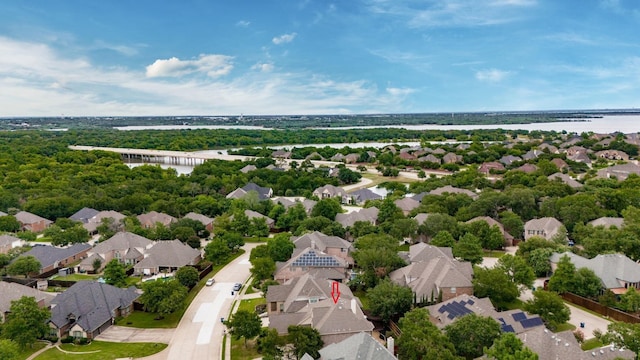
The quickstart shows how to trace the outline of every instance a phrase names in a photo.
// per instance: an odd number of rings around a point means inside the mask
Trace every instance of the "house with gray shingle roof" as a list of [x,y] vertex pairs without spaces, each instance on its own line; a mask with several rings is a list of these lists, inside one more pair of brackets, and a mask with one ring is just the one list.
[[154,242],[146,238],[136,234],[128,232],[118,232],[110,238],[98,244],[87,252],[87,258],[80,263],[80,268],[85,271],[93,271],[93,264],[96,259],[101,261],[103,267],[113,259],[117,259],[121,263],[127,265],[134,265],[141,261],[154,244]]
[[379,209],[375,207],[371,207],[369,208],[363,208],[358,211],[354,211],[349,213],[340,213],[336,214],[335,221],[339,223],[346,228],[352,226],[359,221],[365,221],[370,223],[376,226]]
[[257,167],[254,165],[250,164],[240,169],[240,173],[241,172],[245,174],[251,171],[257,170]]
[[318,188],[313,191],[313,195],[318,197],[319,199],[332,198],[336,197],[340,199],[340,201],[347,196],[348,196],[346,192],[343,188],[334,186],[329,184]]
[[372,337],[369,333],[362,332],[351,336],[339,342],[331,344],[319,350],[321,360],[398,360],[386,347]]
[[314,231],[295,238],[295,237],[291,239],[297,249],[303,249],[310,248],[319,250],[327,254],[339,257],[346,261],[349,265],[353,265],[354,261],[351,255],[353,251],[353,247],[352,243],[337,236],[329,236],[317,231]]
[[167,214],[154,211],[150,212],[145,214],[138,215],[137,218],[140,222],[142,227],[147,228],[151,228],[155,227],[157,223],[159,223],[165,226],[169,226],[169,225],[178,220],[172,216]]
[[201,259],[201,252],[178,240],[173,240],[169,241],[158,241],[147,252],[143,260],[134,265],[134,274],[139,275],[154,275],[163,272],[172,272],[182,267],[190,265],[196,265]]
[[104,331],[114,323],[116,318],[128,316],[133,310],[133,302],[141,295],[135,287],[124,289],[98,282],[88,281],[79,281],[64,292],[56,297],[52,302],[51,317],[49,321],[50,328],[55,330],[59,338],[69,335],[78,338],[84,338],[93,339]]
[[92,248],[91,245],[84,243],[78,243],[65,248],[56,247],[47,245],[36,245],[30,250],[19,256],[33,256],[41,263],[40,273],[44,273],[56,269],[66,267],[85,258],[87,256],[87,252]]
[[25,241],[19,238],[9,235],[4,234],[6,235],[0,235],[0,254],[4,254],[8,253],[11,249],[23,246],[25,243]]
[[384,198],[378,194],[367,188],[356,190],[348,194],[347,197],[350,201],[348,203],[359,205],[363,204],[368,200],[378,200]]
[[88,221],[99,213],[99,211],[92,208],[90,208],[84,207],[69,217],[70,220],[82,222],[85,225]]
[[126,218],[126,216],[116,211],[111,210],[109,211],[101,211],[97,214],[88,220],[89,221],[82,226],[91,234],[95,234],[97,231],[97,227],[101,225],[104,219],[108,219],[113,222],[113,226],[115,231],[121,230],[122,226],[121,221]]
[[547,178],[552,181],[554,181],[558,180],[564,183],[570,187],[575,189],[584,187],[582,186],[584,185],[569,176],[569,175],[558,172],[548,176]]
[[577,269],[584,267],[590,269],[601,279],[603,288],[610,290],[616,294],[623,294],[630,286],[640,290],[640,265],[622,254],[601,254],[592,259],[588,259],[569,252],[561,253],[554,253],[550,258],[552,268],[555,272],[558,263],[563,256],[568,256]]
[[411,211],[419,207],[421,203],[417,201],[410,197],[404,197],[406,198],[399,199],[394,201],[394,204],[403,212],[405,216],[409,214]]
[[197,213],[193,212],[189,212],[183,217],[185,218],[197,221],[201,223],[205,228],[207,230],[212,233],[213,227],[213,223],[214,219],[204,215]]
[[310,247],[305,249],[297,249],[289,261],[276,263],[276,270],[273,278],[280,283],[284,283],[289,280],[303,276],[312,271],[322,270],[323,274],[332,276],[328,279],[341,282],[349,277],[347,273],[349,265],[343,258],[325,253],[319,250]]
[[465,189],[454,187],[450,185],[446,185],[448,186],[441,187],[433,190],[429,192],[429,195],[443,195],[448,193],[452,194],[456,194],[459,193],[467,195],[473,199],[475,199],[474,200],[478,198],[478,194],[472,191]]
[[[559,233],[563,225],[560,221],[552,217],[543,217],[545,218],[534,219],[527,221],[524,226],[524,239],[526,240],[534,236],[542,237],[548,240],[550,240]],[[564,235],[566,238],[566,233]]]
[[16,283],[12,283],[3,281],[0,281],[0,324],[6,320],[6,316],[9,312],[11,306],[11,302],[18,300],[24,296],[33,297],[40,308],[48,308],[56,295],[55,293],[49,293]]
[[505,231],[504,227],[501,223],[494,219],[490,217],[486,216],[481,216],[470,219],[465,223],[469,224],[477,221],[485,221],[490,227],[497,226],[502,234],[505,241],[503,246],[512,246],[514,237],[512,235]]
[[522,158],[512,155],[505,155],[498,161],[500,162],[506,166],[508,166],[517,161],[522,161]]
[[43,231],[54,223],[50,220],[44,218],[32,213],[24,211],[20,211],[14,215],[16,219],[21,225],[21,230],[26,231],[30,231],[38,233]]
[[289,325],[297,325],[310,326],[318,330],[323,341],[327,344],[335,343],[343,340],[352,335],[362,332],[371,333],[374,328],[373,324],[367,320],[361,309],[361,303],[352,293],[348,286],[341,284],[337,285],[341,295],[337,302],[333,301],[331,293],[333,289],[332,281],[319,279],[306,275],[280,285],[269,287],[267,293],[267,308],[269,316],[269,327],[277,330],[279,334],[286,335]]
[[625,180],[632,174],[640,175],[640,166],[632,163],[617,165],[601,169],[597,171],[597,178],[607,178],[605,179],[614,178],[620,181]]
[[611,228],[609,227],[614,226],[619,229],[624,225],[624,218],[618,217],[603,217],[596,219],[589,222],[588,224],[594,226],[602,226],[606,228]]

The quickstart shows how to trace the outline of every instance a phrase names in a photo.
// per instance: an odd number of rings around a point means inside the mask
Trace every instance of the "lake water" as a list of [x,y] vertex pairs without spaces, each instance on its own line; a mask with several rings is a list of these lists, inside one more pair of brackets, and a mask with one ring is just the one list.
[[[533,131],[537,130],[544,131],[561,131],[574,132],[579,134],[583,132],[606,133],[618,132],[629,133],[635,133],[640,132],[640,115],[607,115],[600,118],[594,118],[587,121],[574,121],[543,123],[496,125],[434,125],[430,124],[416,125],[361,126],[355,127],[325,128],[315,128],[326,130],[361,129],[376,128],[402,128],[410,130],[466,130],[489,129],[524,130]],[[257,130],[273,130],[272,128],[268,128],[256,126],[212,125],[193,126],[189,125],[174,125],[138,126],[116,127],[116,129],[123,130],[174,130],[197,129],[234,129]]]

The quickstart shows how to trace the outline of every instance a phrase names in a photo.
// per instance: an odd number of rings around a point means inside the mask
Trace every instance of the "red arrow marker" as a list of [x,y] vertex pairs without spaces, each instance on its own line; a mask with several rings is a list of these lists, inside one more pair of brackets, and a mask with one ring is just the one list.
[[338,301],[340,296],[339,286],[339,282],[335,281],[332,284],[332,298],[335,305]]

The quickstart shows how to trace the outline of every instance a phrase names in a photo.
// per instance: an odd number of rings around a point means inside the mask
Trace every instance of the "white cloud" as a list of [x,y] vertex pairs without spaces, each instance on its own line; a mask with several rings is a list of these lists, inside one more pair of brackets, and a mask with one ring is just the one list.
[[274,66],[273,63],[257,63],[251,67],[251,69],[260,71],[261,72],[270,72],[274,70]]
[[241,27],[248,27],[250,24],[250,22],[245,20],[241,20],[236,23],[236,26]]
[[503,80],[510,75],[510,71],[504,71],[496,69],[489,69],[485,70],[477,71],[475,75],[476,79],[480,81],[486,82],[490,82],[494,83],[499,82]]
[[232,57],[224,55],[201,55],[196,60],[181,60],[175,57],[168,59],[158,59],[153,64],[146,66],[146,73],[147,77],[171,77],[182,76],[187,74],[200,72],[205,73],[210,77],[217,77],[229,74],[233,68]]
[[415,92],[415,89],[407,88],[401,88],[389,87],[385,89],[390,95],[397,96],[405,96],[411,94]]
[[94,46],[97,49],[105,49],[117,52],[123,55],[128,56],[133,56],[138,54],[138,49],[135,47],[125,45],[111,44],[101,40],[96,40]]
[[278,45],[286,43],[289,43],[293,41],[297,35],[297,33],[293,32],[295,33],[286,34],[276,37],[273,38],[272,41],[274,44]]

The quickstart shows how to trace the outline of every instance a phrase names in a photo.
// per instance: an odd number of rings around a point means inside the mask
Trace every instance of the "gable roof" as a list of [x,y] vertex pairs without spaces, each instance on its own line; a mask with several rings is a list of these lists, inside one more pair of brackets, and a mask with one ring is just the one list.
[[349,196],[356,200],[358,203],[362,203],[368,200],[375,200],[382,199],[382,196],[378,194],[367,188],[363,188],[352,192],[347,196]]
[[258,193],[259,200],[265,200],[271,197],[273,192],[271,188],[263,187],[259,186],[253,182],[249,182],[244,186],[241,189],[247,193],[251,191],[254,191]]
[[616,177],[620,181],[624,180],[631,174],[636,174],[640,175],[640,166],[636,165],[632,163],[627,163],[604,168],[597,171],[597,178],[607,178]]
[[329,236],[317,231],[313,231],[315,232],[307,233],[292,240],[296,247],[297,248],[313,248],[325,252],[327,248],[352,249],[352,243],[349,242],[337,236]]
[[443,256],[439,256],[425,261],[413,262],[410,264],[394,271],[389,274],[391,281],[402,286],[408,286],[415,295],[416,302],[423,302],[437,298],[441,288],[471,288],[472,268],[470,262],[462,262]]
[[159,241],[154,244],[152,248],[147,251],[147,256],[133,267],[140,269],[162,267],[172,267],[177,268],[189,265],[195,265],[195,263],[201,255],[200,251],[178,240],[173,240],[169,241]]
[[51,322],[59,328],[70,322],[69,315],[74,315],[76,323],[82,327],[85,331],[92,332],[115,317],[115,310],[121,308],[125,308],[131,305],[133,301],[140,296],[134,286],[127,289],[121,289],[114,286],[98,282],[90,281],[79,281],[64,292],[56,297],[52,302],[53,306],[51,312]]
[[600,217],[602,218],[595,219],[588,223],[589,224],[593,226],[603,226],[607,228],[614,226],[618,228],[619,230],[624,224],[624,218],[618,217]]
[[321,187],[317,188],[313,191],[313,194],[321,198],[323,194],[327,195],[330,197],[346,196],[347,195],[344,189],[330,184],[328,184]]
[[442,195],[447,193],[454,194],[458,193],[462,194],[466,194],[474,200],[478,198],[478,194],[472,191],[465,189],[454,187],[450,185],[446,185],[448,186],[441,187],[433,190],[428,193],[431,195]]
[[249,220],[256,218],[261,218],[265,219],[266,223],[268,226],[272,226],[275,224],[275,220],[274,220],[269,217],[252,210],[248,209],[244,211],[245,215],[247,216]]
[[377,341],[369,334],[364,332],[360,332],[340,342],[328,345],[319,350],[322,360],[396,360],[395,356],[381,344]]
[[101,211],[91,218],[83,226],[87,231],[92,232],[96,231],[98,226],[102,223],[102,219],[109,218],[113,219],[116,224],[123,219],[127,217],[126,216],[116,211],[110,210],[108,211]]
[[185,218],[193,220],[198,221],[204,225],[206,226],[207,225],[211,224],[214,220],[214,219],[204,215],[198,213],[192,212],[187,213],[184,217]]
[[251,171],[257,170],[257,167],[254,165],[248,164],[250,165],[247,165],[241,169],[240,168],[240,172],[245,173],[247,173]]
[[558,172],[550,175],[547,178],[552,181],[558,179],[560,180],[572,188],[580,188],[584,185],[569,176],[569,175]]
[[84,207],[69,217],[69,219],[76,221],[79,221],[83,223],[86,223],[92,218],[99,213],[99,211],[92,208]]
[[125,250],[133,248],[148,248],[153,245],[153,241],[139,235],[129,232],[118,232],[110,238],[104,241],[99,243],[93,248],[91,252],[101,254],[116,250]]
[[376,223],[379,211],[377,207],[371,207],[369,208],[365,208],[347,214],[341,213],[336,214],[335,221],[339,223],[344,227],[348,227],[353,226],[355,222],[362,221],[366,221],[372,224]]
[[568,252],[560,254],[555,252],[550,258],[551,263],[558,263],[563,256],[567,255],[578,270],[583,267],[591,269],[601,280],[604,287],[608,289],[612,289],[624,287],[622,282],[633,283],[640,282],[640,264],[636,263],[623,254],[601,254],[591,259],[587,259],[578,255]]
[[[558,220],[552,217],[542,217],[544,218],[533,219],[526,222],[524,226],[525,232],[525,237],[528,237],[528,231],[533,230],[544,231],[543,238],[550,239],[555,236],[560,228],[563,224]],[[540,235],[539,233],[534,235]]]
[[10,246],[14,246],[12,245],[16,243],[19,244],[23,244],[26,242],[25,241],[19,238],[6,234],[2,234],[4,235],[0,235],[0,248]]
[[27,252],[24,253],[20,256],[34,256],[41,264],[41,268],[45,268],[53,265],[57,262],[63,260],[91,249],[91,245],[84,243],[78,243],[66,248],[62,248],[46,245],[37,245]]
[[154,211],[145,214],[141,214],[137,216],[138,220],[143,224],[151,225],[155,225],[156,223],[160,223],[164,225],[168,225],[176,221],[176,218],[172,216],[167,214]]
[[44,218],[32,213],[24,211],[21,211],[17,213],[13,216],[17,219],[16,220],[23,224],[29,224],[36,223],[42,221],[43,221],[47,224],[51,224],[54,223],[50,220]]
[[44,305],[48,307],[53,299],[56,297],[56,293],[49,293],[16,283],[12,283],[3,281],[0,281],[0,313],[5,313],[9,311],[11,306],[11,301],[19,300],[23,296],[31,297],[35,298],[36,302],[44,301]]
[[409,258],[410,262],[414,262],[427,261],[440,257],[445,257],[449,258],[453,260],[454,258],[452,253],[452,249],[448,247],[438,247],[434,246],[421,242],[410,246],[409,251]]
[[419,224],[417,225],[422,225],[430,215],[431,214],[425,213],[418,213],[412,218]]
[[[300,277],[292,279],[281,285],[269,286],[266,298],[268,303],[275,302],[283,302],[282,312],[291,313],[298,311],[308,304],[310,299],[314,299],[318,301],[332,298],[333,281],[315,277],[309,274],[306,274]],[[345,284],[339,282],[340,297],[349,300],[355,298],[349,287]]]
[[403,197],[405,198],[395,200],[394,203],[396,206],[404,212],[409,212],[414,209],[420,206],[420,202],[413,199],[409,197]]

